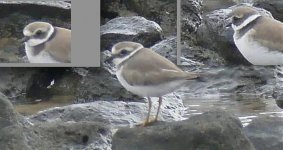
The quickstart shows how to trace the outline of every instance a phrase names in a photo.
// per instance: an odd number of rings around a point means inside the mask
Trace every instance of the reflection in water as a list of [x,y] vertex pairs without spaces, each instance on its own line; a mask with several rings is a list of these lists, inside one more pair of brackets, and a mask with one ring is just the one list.
[[45,110],[51,108],[65,106],[73,103],[74,99],[74,96],[55,96],[50,99],[45,101],[44,99],[43,101],[33,104],[21,104],[15,105],[15,107],[16,111],[24,115],[29,115],[36,114],[37,112]]
[[283,117],[283,111],[276,104],[275,100],[273,99],[267,99],[253,96],[249,97],[249,96],[239,99],[239,97],[231,95],[230,97],[225,94],[224,96],[220,96],[219,94],[213,95],[208,95],[201,97],[195,97],[189,94],[184,94],[180,97],[183,99],[184,105],[189,108],[188,109],[187,117],[204,113],[204,112],[217,109],[221,109],[232,113],[239,117],[239,118],[244,126],[248,125],[252,120],[252,119],[262,115],[267,115],[272,116]]

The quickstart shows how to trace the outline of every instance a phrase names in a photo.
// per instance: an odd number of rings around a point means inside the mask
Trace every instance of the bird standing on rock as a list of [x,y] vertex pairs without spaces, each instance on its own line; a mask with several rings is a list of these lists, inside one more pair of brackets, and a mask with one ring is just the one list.
[[[133,42],[126,41],[115,44],[112,48],[112,56],[106,61],[113,61],[117,68],[116,75],[119,81],[122,85],[126,89],[131,92],[142,97],[147,97],[148,101],[148,113],[146,119],[143,124],[144,126],[156,121],[157,121],[160,110],[160,107],[162,103],[162,96],[171,92],[172,92],[180,87],[185,84],[188,80],[192,80],[198,78],[199,74],[195,73],[185,72],[183,71],[170,61],[164,57],[156,53],[152,50],[148,48],[144,48],[141,44]],[[150,115],[152,103],[151,101],[151,97],[159,97],[159,103],[157,112],[154,120],[150,120]]]

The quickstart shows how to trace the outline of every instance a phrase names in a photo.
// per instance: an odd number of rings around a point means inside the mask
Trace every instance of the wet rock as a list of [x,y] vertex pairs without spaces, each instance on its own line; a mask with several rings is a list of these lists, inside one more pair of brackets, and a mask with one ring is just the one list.
[[[100,100],[109,101],[139,101],[143,98],[141,98],[129,92],[120,84],[115,75],[110,73],[106,68],[100,67],[102,68],[90,68],[86,69],[87,71],[86,75],[82,77],[78,86],[76,94],[76,103],[80,103],[91,102]],[[110,67],[109,67],[109,69],[114,69]]]
[[24,140],[22,128],[19,126],[18,121],[18,117],[16,113],[14,112],[13,107],[9,100],[7,99],[8,98],[1,93],[0,94],[0,145],[1,149],[21,149],[26,150],[28,149],[26,144]]
[[[237,7],[238,6],[234,6],[226,9],[224,9],[216,10],[203,16],[203,22],[200,26],[197,31],[197,45],[201,46],[208,49],[212,50],[216,52],[226,60],[228,64],[243,64],[245,65],[250,64],[242,55],[238,50],[234,43],[233,39],[233,35],[234,31],[231,27],[225,27],[232,21],[228,19],[225,19],[230,12],[231,12],[233,8]],[[270,13],[265,10],[259,8],[255,8],[263,15],[264,15],[272,17]],[[244,5],[249,5],[247,4],[241,4]]]
[[63,27],[71,29],[71,4],[64,2],[38,2],[34,1],[22,2],[1,1],[0,4],[0,37],[0,52],[1,56],[8,56],[0,58],[0,62],[7,62],[22,63],[26,62],[22,60],[22,57],[25,56],[24,47],[20,40],[23,36],[22,29],[28,24],[35,21],[41,21],[48,22],[55,26]]
[[118,130],[115,134],[113,138],[112,145],[112,150],[130,150],[134,149],[139,150],[166,150],[201,149],[235,149],[249,150],[254,149],[254,147],[243,133],[242,128],[240,121],[236,118],[225,112],[219,111],[211,111],[213,112],[208,112],[201,115],[191,117],[190,119],[180,122],[165,123],[161,122],[148,127],[134,128],[122,128]]
[[28,141],[30,149],[49,149],[53,150],[58,149],[85,149],[89,148],[94,149],[107,149],[111,143],[110,138],[112,134],[110,129],[107,125],[97,122],[91,121],[93,122],[53,122],[49,123],[35,124],[32,126],[25,128],[25,136]]
[[176,35],[176,26],[177,4],[175,0],[149,0],[151,1],[145,0],[111,0],[105,0],[102,4],[101,9],[102,13],[101,22],[103,24],[109,20],[117,17],[121,17],[140,16],[145,17],[146,19],[154,21],[160,25],[163,30],[164,35],[167,36]]
[[[140,123],[146,118],[148,108],[147,103],[135,102],[129,102],[115,101],[111,102],[103,101],[97,101],[92,103],[80,104],[74,104],[69,106],[54,108],[44,111],[30,117],[28,118],[32,123],[36,124],[40,122],[57,122],[55,121],[64,122],[71,122],[92,121],[99,122],[112,125],[112,127],[123,126],[132,126]],[[170,95],[164,97],[163,103],[161,107],[160,119],[167,121],[178,120],[182,120],[185,110],[181,100],[170,94]],[[153,98],[152,116],[154,116],[157,110],[158,104],[158,98]]]
[[244,130],[246,134],[257,150],[264,150],[268,149],[277,150],[282,150],[283,144],[283,138],[282,140],[283,135],[283,131],[282,124],[283,126],[283,121],[281,117],[276,117],[264,116],[266,117],[255,118],[251,123],[251,124],[244,128]]
[[[4,94],[14,103],[21,103],[32,102],[38,99],[46,100],[50,98],[55,95],[74,95],[78,85],[80,76],[73,72],[67,68],[0,68],[0,91]],[[54,81],[54,85],[50,85],[52,81]]]
[[274,18],[281,21],[282,23],[283,19],[283,15],[282,17],[283,9],[283,2],[280,0],[265,1],[261,0],[257,0],[254,4],[255,7],[257,7],[265,9],[270,12],[271,12]]
[[161,28],[158,24],[152,21],[150,21],[142,17],[136,16],[134,17],[119,17],[111,20],[101,27],[100,33],[101,35],[101,49],[104,50],[109,50],[115,44],[122,41],[132,41],[140,43],[147,47],[151,46],[156,43],[156,42],[161,40],[162,29]]

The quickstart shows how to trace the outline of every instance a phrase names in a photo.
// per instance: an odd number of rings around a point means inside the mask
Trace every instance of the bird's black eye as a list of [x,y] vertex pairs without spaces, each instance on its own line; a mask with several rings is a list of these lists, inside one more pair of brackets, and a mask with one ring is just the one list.
[[235,16],[232,18],[234,23],[235,22],[236,22],[242,18]]
[[40,36],[43,32],[41,30],[37,30],[39,31],[36,31],[36,36]]
[[126,50],[121,50],[120,55],[122,55],[123,56],[128,54],[128,51]]

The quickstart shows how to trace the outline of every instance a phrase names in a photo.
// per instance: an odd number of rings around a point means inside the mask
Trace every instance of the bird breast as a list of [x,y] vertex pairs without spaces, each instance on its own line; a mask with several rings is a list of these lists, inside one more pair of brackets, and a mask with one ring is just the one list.
[[254,40],[253,40],[251,36],[249,36],[252,31],[248,31],[246,34],[239,38],[238,39],[237,34],[235,31],[234,36],[234,41],[237,47],[241,53],[248,61],[254,65],[283,65],[283,54],[278,51],[274,50],[271,50],[266,47],[262,45],[258,42]]

